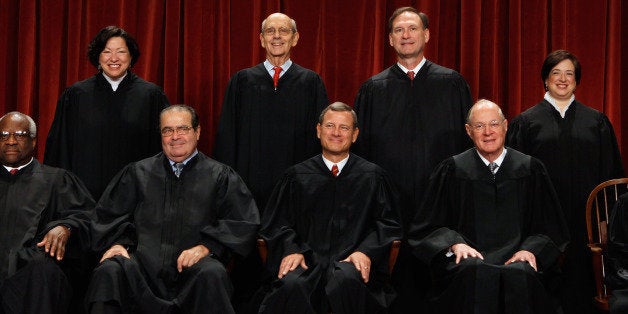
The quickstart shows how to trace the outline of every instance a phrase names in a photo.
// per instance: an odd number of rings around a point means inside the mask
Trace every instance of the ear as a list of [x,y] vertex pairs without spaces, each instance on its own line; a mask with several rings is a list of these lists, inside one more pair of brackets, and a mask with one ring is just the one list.
[[355,143],[358,137],[359,132],[359,128],[355,128],[352,139],[352,143]]
[[201,130],[201,126],[199,125],[196,130],[196,140],[198,141],[200,138]]
[[389,33],[388,38],[389,36],[389,44],[392,48],[393,44],[393,38],[392,33]]
[[430,38],[430,35],[429,28],[427,29],[425,29],[424,33],[425,33],[424,37],[425,41],[425,43],[428,43]]
[[262,33],[261,32],[259,36],[260,40],[260,41],[262,48],[266,48],[265,45],[264,37]]
[[469,124],[465,124],[465,129],[467,134],[471,139],[472,137],[472,133],[471,126]]
[[321,137],[321,124],[319,123],[318,122],[316,126],[317,132],[317,138],[320,139]]
[[299,33],[297,32],[295,32],[293,37],[292,46],[293,47],[297,45],[299,37]]

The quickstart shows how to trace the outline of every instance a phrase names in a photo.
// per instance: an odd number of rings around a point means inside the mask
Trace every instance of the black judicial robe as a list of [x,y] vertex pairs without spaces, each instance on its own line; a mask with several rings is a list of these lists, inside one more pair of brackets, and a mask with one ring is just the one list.
[[429,175],[437,164],[444,159],[458,153],[471,146],[470,142],[464,128],[467,113],[473,103],[469,88],[463,77],[458,73],[427,60],[412,82],[397,64],[372,77],[362,84],[355,100],[355,108],[359,121],[360,135],[353,149],[355,153],[380,166],[389,173],[401,192],[402,208],[402,217],[406,227],[420,205]]
[[[232,253],[246,255],[253,248],[259,226],[259,214],[252,196],[238,175],[229,167],[213,160],[200,152],[188,162],[179,178],[175,176],[167,159],[161,152],[154,156],[128,165],[114,177],[96,207],[97,218],[93,225],[93,248],[98,251],[104,251],[116,243],[130,247],[130,253],[138,263],[147,282],[157,297],[171,299],[177,280],[176,260],[183,250],[202,244],[208,247],[213,257],[224,263],[228,262]],[[98,296],[90,295],[87,300],[97,300]]]
[[605,281],[607,285],[612,291],[612,295],[609,300],[611,313],[624,313],[628,312],[628,211],[628,193],[624,193],[616,202],[609,216],[608,227],[608,252],[605,261]]
[[[442,161],[432,174],[424,203],[411,225],[409,240],[416,256],[431,267],[432,273],[442,271],[445,276],[435,276],[433,289],[431,294],[439,309],[453,313],[464,313],[467,303],[452,304],[450,297],[474,297],[476,302],[505,295],[505,299],[516,300],[526,296],[508,295],[509,290],[499,291],[498,285],[489,290],[477,289],[472,296],[466,285],[447,276],[457,271],[455,256],[445,257],[449,247],[457,243],[465,243],[479,251],[484,256],[484,264],[502,265],[518,250],[527,250],[535,255],[540,275],[552,269],[557,259],[568,243],[569,235],[558,200],[543,164],[535,158],[523,154],[511,148],[507,148],[507,153],[494,178],[487,166],[482,161],[474,148]],[[466,280],[479,280],[483,275],[479,270],[476,276],[467,277]],[[494,295],[481,295],[489,291]],[[488,307],[498,307],[496,303]]]
[[544,100],[522,113],[510,121],[507,136],[507,145],[539,159],[544,163],[558,195],[570,231],[571,243],[566,255],[564,268],[566,287],[564,307],[566,312],[575,312],[586,306],[591,309],[591,299],[593,295],[593,283],[591,258],[587,248],[585,207],[589,193],[598,184],[608,179],[623,177],[624,172],[621,158],[612,125],[604,114],[577,101],[572,102],[563,119],[557,111],[548,101]]
[[327,94],[322,80],[318,74],[293,63],[280,79],[276,91],[273,86],[273,80],[262,63],[252,67],[239,71],[229,81],[224,100],[213,153],[215,159],[228,165],[237,171],[252,192],[258,206],[262,211],[274,185],[288,167],[305,160],[320,152],[320,143],[316,136],[316,126],[320,112],[328,105]]
[[[37,259],[46,259],[59,265],[64,264],[70,259],[81,255],[81,249],[89,249],[89,214],[94,206],[94,202],[83,183],[73,174],[65,170],[40,164],[37,160],[33,159],[32,163],[22,169],[15,175],[8,173],[4,167],[0,168],[0,253],[0,287],[4,284],[24,284],[25,280],[9,283],[10,278],[31,262]],[[38,248],[36,244],[41,241],[47,232],[58,225],[65,225],[71,227],[71,235],[66,247],[65,261],[58,263],[47,255],[42,248]],[[12,312],[22,306],[24,300],[7,299],[6,295],[1,297],[5,310],[10,309],[7,313]],[[38,295],[37,298],[45,302],[46,298],[62,293],[58,291],[49,291],[50,295]],[[44,286],[52,282],[41,280],[37,285]],[[14,287],[8,290],[29,289],[26,287]],[[36,300],[31,300],[27,303],[33,304]]]
[[[371,260],[371,271],[368,286],[372,294],[383,306],[387,306],[391,299],[390,295],[386,295],[384,287],[389,276],[388,261],[390,246],[393,240],[401,238],[402,234],[396,192],[386,173],[379,167],[354,154],[350,154],[349,160],[338,177],[334,177],[324,163],[320,154],[288,169],[276,186],[263,214],[261,236],[267,241],[268,251],[267,267],[272,274],[277,274],[282,258],[290,254],[299,253],[304,255],[308,266],[311,271],[309,277],[316,273],[324,277],[328,269],[354,252],[359,251],[367,255]],[[318,288],[326,286],[323,278],[307,278],[315,282],[319,280]],[[323,268],[322,274],[313,270]]]
[[63,168],[72,171],[84,182],[97,201],[107,185],[116,173],[130,162],[139,160],[153,155],[161,150],[159,127],[159,112],[170,104],[161,88],[152,83],[146,81],[129,71],[115,92],[101,72],[83,81],[78,82],[67,88],[59,98],[53,122],[46,141],[44,164]]

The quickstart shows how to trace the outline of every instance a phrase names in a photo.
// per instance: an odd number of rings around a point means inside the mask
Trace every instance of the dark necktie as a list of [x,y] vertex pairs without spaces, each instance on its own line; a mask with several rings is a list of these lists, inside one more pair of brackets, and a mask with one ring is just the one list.
[[334,164],[331,169],[332,174],[334,177],[338,177],[337,176],[339,172],[338,166],[335,164]]
[[184,164],[182,163],[175,163],[174,166],[175,167],[174,172],[177,177],[179,177],[184,167]]
[[15,175],[18,171],[18,169],[16,168],[11,168],[13,169],[9,169],[11,170],[9,171],[11,175]]
[[282,68],[277,66],[273,68],[274,70],[273,81],[274,85],[274,89],[276,90],[278,85],[278,81],[280,77],[280,73],[282,70]]
[[494,162],[490,162],[488,166],[490,170],[493,174],[494,177],[496,170],[498,167],[498,165]]
[[407,75],[412,82],[415,76],[415,73],[413,71],[409,71],[408,70]]

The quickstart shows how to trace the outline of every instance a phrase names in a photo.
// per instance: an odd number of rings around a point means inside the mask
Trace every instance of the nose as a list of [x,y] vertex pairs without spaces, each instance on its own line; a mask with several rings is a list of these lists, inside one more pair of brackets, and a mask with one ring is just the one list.
[[10,145],[14,145],[17,144],[17,140],[14,134],[12,133],[10,133],[8,139],[7,138],[6,143]]
[[490,126],[491,125],[487,124],[485,126],[484,124],[482,131],[484,135],[489,135],[493,133],[493,131]]

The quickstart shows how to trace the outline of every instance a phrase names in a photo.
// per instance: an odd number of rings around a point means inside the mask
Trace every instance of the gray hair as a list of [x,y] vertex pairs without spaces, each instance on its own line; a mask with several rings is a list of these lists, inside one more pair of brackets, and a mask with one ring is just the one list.
[[351,114],[353,119],[353,127],[357,129],[358,125],[357,115],[353,109],[353,108],[342,102],[334,102],[322,110],[321,114],[319,116],[319,124],[322,124],[324,117],[325,114],[329,111],[343,112],[343,111],[352,113]]
[[31,138],[35,138],[37,133],[37,129],[36,124],[33,119],[29,116],[20,112],[16,111],[12,111],[0,117],[0,121],[11,116],[16,116],[20,118],[25,119],[28,121],[29,125],[29,130],[30,136]]

